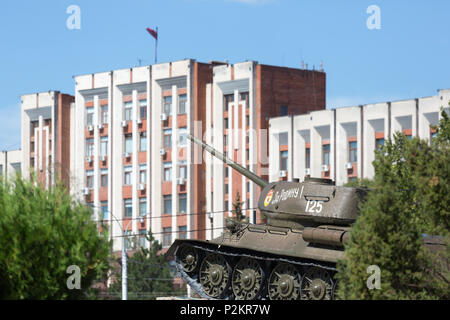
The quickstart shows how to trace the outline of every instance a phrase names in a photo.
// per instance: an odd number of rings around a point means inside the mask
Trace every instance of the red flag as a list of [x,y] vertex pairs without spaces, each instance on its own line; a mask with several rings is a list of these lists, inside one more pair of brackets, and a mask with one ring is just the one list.
[[154,30],[149,28],[146,28],[146,29],[156,40],[158,39],[158,35],[157,31]]

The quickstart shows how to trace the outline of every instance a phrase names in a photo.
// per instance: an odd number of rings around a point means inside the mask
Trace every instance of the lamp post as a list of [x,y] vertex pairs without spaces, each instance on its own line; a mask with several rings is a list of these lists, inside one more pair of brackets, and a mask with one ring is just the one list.
[[[127,262],[126,245],[125,232],[121,227],[122,235],[122,300],[127,300]],[[132,220],[131,218],[124,230],[128,230],[128,228],[129,224],[133,221]]]
[[[127,300],[127,257],[126,253],[125,236],[125,232],[122,227],[122,226],[119,221],[111,211],[106,211],[111,215],[112,219],[118,223],[122,234],[122,258],[121,256],[122,262],[122,300]],[[126,224],[125,230],[127,230],[130,224],[133,220],[134,219],[130,219],[130,220],[127,225]]]

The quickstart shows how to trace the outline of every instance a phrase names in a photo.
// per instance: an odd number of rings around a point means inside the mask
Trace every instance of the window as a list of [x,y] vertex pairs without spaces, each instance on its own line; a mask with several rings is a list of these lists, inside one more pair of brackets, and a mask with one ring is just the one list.
[[171,214],[172,212],[172,196],[170,195],[164,195],[163,198],[163,213],[166,214]]
[[385,142],[384,138],[377,138],[375,144],[376,150],[380,150],[383,145],[384,147]]
[[228,111],[229,106],[228,106],[230,102],[234,102],[234,94],[227,94],[229,95],[224,95],[224,110],[227,111]]
[[106,201],[102,201],[101,204],[101,210],[102,216],[102,220],[107,220],[108,218],[108,202]]
[[108,152],[108,137],[101,137],[100,144],[100,149],[101,147],[100,154],[102,156],[106,156]]
[[103,124],[107,124],[108,122],[108,105],[104,105],[102,106],[101,107],[101,123]]
[[163,113],[164,113],[168,116],[170,116],[172,112],[172,96],[167,96],[163,98]]
[[88,126],[93,125],[94,115],[94,108],[92,107],[90,107],[86,109],[86,125]]
[[229,171],[228,167],[225,167],[224,169],[225,173],[225,177],[228,177],[229,175]]
[[123,120],[130,121],[132,120],[132,109],[133,105],[132,102],[125,102],[124,105],[124,116]]
[[246,149],[246,160],[249,160],[250,156],[250,154],[249,149]]
[[124,199],[124,216],[127,217],[132,217],[132,199]]
[[141,132],[140,135],[140,146],[139,150],[142,152],[148,151],[147,150],[147,136],[146,132]]
[[165,129],[163,132],[163,142],[164,148],[171,148],[172,146],[172,130],[170,129]]
[[147,213],[147,199],[145,198],[140,198],[139,203],[139,215],[142,216],[146,215]]
[[228,194],[229,192],[229,187],[228,183],[226,184],[225,185],[225,194]]
[[357,143],[356,141],[352,141],[348,143],[349,149],[349,162],[357,162]]
[[310,148],[306,148],[305,151],[305,168],[310,168]]
[[288,151],[281,151],[280,154],[280,170],[287,171],[288,169]]
[[187,239],[187,227],[185,226],[180,226],[179,229],[179,234],[178,238],[181,239]]
[[229,210],[229,201],[227,201],[229,200],[225,201],[225,206],[224,210],[227,211]]
[[132,166],[125,166],[124,169],[124,185],[131,185],[132,183]]
[[187,128],[185,127],[181,127],[183,128],[179,128],[179,132],[178,143],[180,147],[186,146],[187,144]]
[[322,147],[322,164],[325,165],[329,165],[330,155],[330,144],[324,144]]
[[187,168],[186,161],[180,161],[179,164],[179,168],[178,177],[186,179],[187,177]]
[[125,135],[125,148],[124,148],[126,153],[132,153],[133,147],[132,139],[132,135],[128,134],[130,135]]
[[108,169],[101,169],[101,187],[107,187],[108,185]]
[[185,193],[181,194],[179,194],[179,212],[182,213],[186,213],[187,211],[187,194]]
[[88,157],[92,157],[94,154],[94,139],[86,139],[86,156]]
[[94,173],[94,171],[92,170],[88,170],[86,173],[86,187],[90,189],[94,188],[93,187]]
[[250,192],[250,181],[249,183],[247,180],[246,185],[247,192]]
[[172,181],[172,163],[170,162],[165,162],[164,165],[164,181]]
[[288,113],[288,106],[286,105],[282,105],[281,108],[281,116],[286,116]]
[[248,92],[243,92],[241,93],[240,94],[240,101],[248,101]]
[[147,100],[145,99],[141,100],[139,100],[139,105],[140,119],[147,119]]
[[145,164],[141,164],[139,167],[139,182],[145,184],[147,179],[147,165]]
[[228,118],[224,118],[224,129],[227,129],[228,127]]
[[250,118],[247,114],[246,119],[246,126],[250,126]]
[[181,94],[180,96],[179,94],[178,109],[178,114],[185,114],[186,112],[187,95],[185,94]]
[[172,241],[172,228],[170,227],[165,227],[167,228],[163,228],[163,247],[166,247],[171,245]]

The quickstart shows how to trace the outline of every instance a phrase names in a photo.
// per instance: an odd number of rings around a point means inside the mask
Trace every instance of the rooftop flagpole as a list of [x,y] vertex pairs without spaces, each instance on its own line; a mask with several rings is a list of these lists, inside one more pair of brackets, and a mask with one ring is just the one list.
[[156,33],[157,37],[156,35],[155,51],[155,65],[157,62],[157,52],[158,36],[158,27],[156,27]]
[[154,37],[156,42],[155,43],[155,65],[157,62],[157,52],[158,36],[158,28],[157,26],[155,30],[148,28],[146,28],[146,29],[150,35]]

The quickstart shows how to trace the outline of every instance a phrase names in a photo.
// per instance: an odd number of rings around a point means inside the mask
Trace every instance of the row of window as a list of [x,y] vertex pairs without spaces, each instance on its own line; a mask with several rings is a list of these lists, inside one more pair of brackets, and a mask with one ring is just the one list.
[[[187,96],[186,94],[182,94],[178,96],[178,107],[177,114],[185,114],[186,112],[187,100]],[[163,113],[164,113],[168,116],[172,115],[172,96],[166,96],[164,97],[163,98]]]
[[[178,195],[178,214],[185,214],[187,211],[187,193],[182,193]],[[172,214],[172,195],[163,195],[163,214]],[[147,197],[143,197],[139,199],[138,215],[141,216],[149,215],[149,212],[147,210]],[[124,200],[124,217],[128,218],[132,217],[133,208],[132,199],[128,198]],[[101,201],[101,209],[102,219],[106,221],[109,217],[108,212],[108,201]]]
[[[147,232],[144,228],[143,230],[139,230],[138,242],[136,243],[135,239],[128,237],[125,238],[125,245],[126,249],[134,249],[137,243],[140,247],[147,247],[147,243],[146,236]],[[169,247],[172,243],[172,227],[167,227],[163,229],[163,244],[162,242],[163,247]],[[180,226],[178,229],[178,235],[177,239],[187,239],[187,226]],[[125,235],[131,235],[131,231],[125,231]]]
[[[146,132],[141,132],[139,135],[138,148],[138,152],[147,152],[147,136]],[[95,146],[93,137],[86,140],[86,145],[85,143],[86,148],[85,152],[87,157],[92,157],[95,152]],[[124,135],[124,152],[128,153],[132,153],[133,149],[133,143],[131,134]],[[100,156],[106,156],[108,152],[107,153],[108,147],[108,138],[109,137],[105,136],[100,138]]]
[[[355,163],[358,161],[357,153],[357,141],[348,141],[348,162]],[[322,165],[330,165],[330,144],[323,144],[322,147]],[[284,171],[288,170],[288,151],[280,151],[280,170],[284,170]],[[310,169],[310,148],[305,148],[305,167]],[[385,142],[384,138],[378,138],[375,142],[376,149],[379,150],[383,146]]]
[[[181,127],[179,128],[178,129],[178,140],[177,142],[178,146],[182,147],[187,145],[187,128],[185,127]],[[164,129],[163,132],[163,147],[166,148],[171,148],[172,146],[172,129]]]
[[[224,95],[224,105],[225,111],[228,111],[229,105],[229,103],[234,102],[234,94],[227,94],[229,95]],[[246,107],[249,108],[249,96],[248,92],[242,92],[240,93],[239,94],[239,101],[245,101],[247,102]]]
[[[147,152],[147,136],[146,132],[139,132],[138,151],[141,152]],[[165,129],[163,133],[163,144],[164,148],[172,148],[172,129]],[[124,137],[124,152],[129,153],[133,153],[133,143],[132,134],[125,134]],[[178,142],[178,146],[182,147],[187,145],[187,127],[179,128]],[[90,157],[94,155],[95,147],[93,138],[88,138],[90,139],[86,139],[86,156]],[[107,156],[108,142],[108,137],[106,136],[100,138],[100,156]]]
[[[172,243],[172,228],[170,227],[165,227],[167,228],[163,228],[163,241],[162,246],[165,247],[170,246]],[[187,227],[185,226],[180,226],[179,228],[178,235],[177,239],[187,239]]]
[[[133,177],[133,173],[132,166],[131,165],[127,166],[124,166],[124,176],[123,185],[132,185],[134,181]],[[164,162],[164,169],[163,180],[166,182],[172,181],[172,162]],[[139,183],[146,184],[147,178],[147,164],[139,164]],[[187,179],[187,161],[180,161],[178,168],[178,178]],[[108,169],[100,169],[100,187],[108,187]],[[94,170],[87,170],[86,173],[86,187],[91,189],[93,188],[94,174]]]
[[[185,193],[180,193],[178,196],[178,213],[183,214],[187,212],[187,194]],[[163,214],[171,214],[172,212],[172,195],[164,195],[163,198]]]
[[[133,121],[133,105],[132,101],[128,101],[123,103],[123,120],[128,121]],[[143,120],[147,118],[147,99],[142,99],[138,101],[139,114],[139,118]],[[187,94],[181,94],[178,98],[178,114],[186,114]],[[172,115],[172,96],[167,96],[163,98],[163,112],[167,115]],[[100,124],[108,124],[108,113],[109,105],[101,105],[100,108]],[[94,107],[87,107],[86,110],[86,125],[88,126],[94,124]]]

